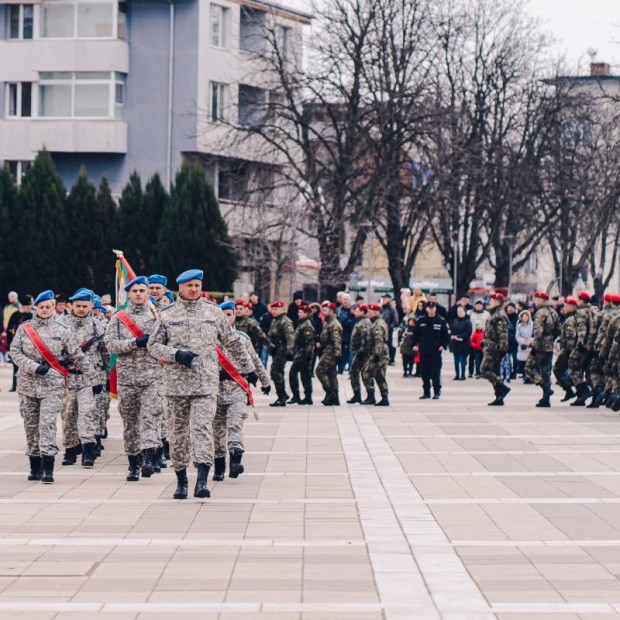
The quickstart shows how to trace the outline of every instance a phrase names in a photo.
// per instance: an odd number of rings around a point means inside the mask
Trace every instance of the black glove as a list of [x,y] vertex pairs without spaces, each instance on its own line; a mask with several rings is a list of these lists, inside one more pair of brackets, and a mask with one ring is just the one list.
[[264,387],[261,388],[261,392],[265,395],[269,395],[271,391],[271,385]]
[[372,362],[376,364],[379,364],[380,362],[380,355],[376,354],[373,354],[372,358]]
[[579,342],[577,346],[577,348],[579,352],[583,352],[585,351],[585,347],[583,343],[584,342]]
[[525,344],[521,344],[520,346],[520,350],[522,350],[522,351],[527,349],[527,346]]
[[292,362],[294,358],[293,355],[294,354],[287,354],[286,359],[287,361]]
[[138,337],[134,340],[136,340],[136,344],[138,348],[145,348],[149,339],[149,335],[143,335],[145,336]]
[[59,364],[63,367],[66,368],[71,365],[72,361],[71,359],[67,357],[64,357],[59,360]]
[[101,393],[103,390],[103,388],[104,386],[100,384],[101,385],[96,385],[92,387],[92,391],[93,395],[97,395]]
[[35,371],[35,374],[42,376],[46,374],[50,370],[50,366],[48,364],[42,363],[43,364],[39,364]]
[[178,363],[190,368],[193,360],[198,355],[190,351],[178,350],[175,355],[175,361]]
[[226,380],[230,380],[231,378],[227,371],[222,368],[220,368],[219,375],[219,380],[222,381]]
[[246,379],[248,383],[254,386],[256,386],[258,381],[258,377],[257,372],[253,371],[246,375]]

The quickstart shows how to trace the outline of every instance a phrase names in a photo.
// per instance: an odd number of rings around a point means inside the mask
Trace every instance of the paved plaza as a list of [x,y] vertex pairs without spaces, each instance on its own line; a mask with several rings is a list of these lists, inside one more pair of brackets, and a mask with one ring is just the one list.
[[[548,410],[533,407],[541,391],[517,382],[503,409],[486,407],[493,394],[485,381],[453,382],[447,373],[441,401],[419,401],[420,379],[402,379],[398,368],[390,368],[391,408],[358,406],[269,408],[265,396],[258,399],[259,420],[247,422],[246,475],[213,484],[211,500],[171,501],[175,478],[171,470],[138,483],[125,482],[126,459],[122,452],[121,424],[114,404],[106,449],[94,470],[58,466],[55,485],[28,482],[23,432],[15,394],[9,394],[9,368],[0,368],[0,618],[141,620],[173,618],[209,620],[357,620],[446,618],[565,619],[620,616],[620,418],[607,409],[591,410],[557,402]],[[341,395],[351,396],[347,380],[341,380]]]

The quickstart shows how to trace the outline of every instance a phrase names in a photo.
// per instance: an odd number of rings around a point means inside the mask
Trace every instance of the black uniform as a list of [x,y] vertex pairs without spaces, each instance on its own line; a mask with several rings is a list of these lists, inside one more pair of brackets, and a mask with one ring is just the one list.
[[413,333],[412,344],[419,347],[420,357],[420,371],[423,381],[424,396],[430,396],[431,384],[435,395],[439,396],[441,389],[441,380],[442,354],[439,350],[440,346],[445,350],[450,344],[450,333],[445,319],[437,314],[432,318],[426,315],[419,318]]

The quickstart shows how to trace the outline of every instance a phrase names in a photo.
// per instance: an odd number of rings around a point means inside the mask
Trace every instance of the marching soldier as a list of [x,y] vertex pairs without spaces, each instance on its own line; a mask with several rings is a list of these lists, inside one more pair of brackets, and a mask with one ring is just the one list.
[[561,402],[567,401],[577,396],[572,388],[572,384],[570,380],[567,376],[569,358],[571,353],[576,345],[576,318],[575,314],[577,306],[577,299],[571,296],[566,296],[562,312],[565,318],[561,328],[559,343],[560,345],[560,351],[553,367],[553,372],[557,382],[565,391],[565,395]]
[[236,315],[234,328],[248,335],[256,352],[259,354],[262,352],[263,345],[269,345],[269,340],[256,320],[252,317],[252,308],[251,304],[239,300],[235,302],[235,311]]
[[502,359],[508,350],[508,319],[503,307],[505,299],[504,295],[500,293],[491,293],[489,300],[488,308],[491,315],[487,322],[484,339],[484,353],[480,368],[481,376],[489,381],[493,386],[496,399],[488,406],[504,406],[504,399],[511,390],[503,382],[500,376]]
[[353,391],[353,397],[346,402],[350,404],[358,403],[362,404],[361,389],[361,382],[360,380],[363,367],[369,358],[371,353],[371,335],[370,337],[371,323],[367,316],[368,306],[364,304],[356,304],[353,308],[353,313],[356,320],[351,336],[351,353],[352,359],[350,369],[350,380]]
[[[220,379],[216,413],[213,424],[214,444],[214,470],[213,481],[220,481],[224,480],[226,468],[226,454],[229,453],[229,477],[234,479],[244,472],[244,467],[241,462],[245,450],[243,432],[243,425],[248,416],[248,392],[237,381],[241,378],[232,376],[223,367],[220,371]],[[253,386],[260,380],[263,394],[269,394],[271,389],[269,378],[254,348],[248,335],[243,332],[239,332],[242,341],[256,369],[242,379]],[[235,328],[235,302],[229,301],[219,305],[231,326]],[[232,364],[236,367],[236,359],[234,355],[226,351]]]
[[[362,379],[367,391],[367,398],[361,403],[365,405],[389,406],[388,389],[386,378],[386,370],[389,360],[389,347],[388,343],[389,329],[387,324],[381,315],[381,305],[371,303],[368,307],[368,317],[371,325],[368,334],[368,357],[364,364],[362,371]],[[379,389],[382,399],[376,403],[375,394],[375,381]]]
[[30,320],[19,325],[11,345],[11,357],[18,368],[17,377],[17,389],[26,436],[27,452],[30,462],[30,473],[27,480],[40,480],[45,483],[52,483],[55,457],[58,451],[56,444],[56,433],[57,417],[62,410],[67,372],[65,367],[69,362],[88,379],[90,390],[100,383],[98,373],[89,362],[68,329],[56,321],[54,294],[50,289],[39,294],[34,301],[36,315]]
[[153,274],[147,278],[148,282],[148,294],[155,300],[154,302],[158,310],[164,308],[171,302],[167,296],[168,291],[167,286],[167,277],[159,274]]
[[271,354],[273,358],[271,366],[271,378],[275,386],[277,398],[275,402],[269,405],[273,407],[282,407],[286,406],[288,397],[285,387],[285,367],[287,360],[292,360],[294,339],[294,329],[292,321],[286,314],[283,300],[272,302],[270,310],[274,317],[268,334],[270,345]]
[[543,396],[535,406],[539,407],[550,407],[550,398],[553,393],[551,386],[551,372],[554,342],[558,332],[558,315],[549,304],[549,295],[544,291],[539,291],[534,294],[534,301],[537,307],[534,317],[532,347],[525,366],[525,374],[530,381],[542,388]]
[[239,372],[246,374],[253,371],[254,367],[240,336],[229,324],[219,307],[202,299],[203,270],[193,269],[184,272],[178,276],[179,296],[176,302],[163,308],[146,347],[152,356],[164,362],[164,382],[163,387],[170,426],[171,458],[177,479],[177,487],[173,495],[174,499],[186,499],[188,492],[187,468],[192,461],[197,469],[197,479],[193,496],[202,498],[211,496],[207,486],[208,475],[214,459],[213,434],[213,421],[216,411],[216,399],[219,387],[219,369],[216,345],[218,341],[235,357]]
[[592,320],[592,312],[590,304],[590,296],[587,292],[583,291],[578,294],[578,306],[576,316],[576,324],[577,338],[576,345],[569,358],[569,370],[571,381],[575,386],[577,394],[577,398],[570,406],[585,406],[586,402],[592,395],[588,382],[586,374],[588,370],[588,363],[590,356],[587,346],[588,344],[588,337]]
[[325,392],[325,397],[321,404],[327,406],[340,406],[338,391],[337,370],[337,364],[341,354],[341,337],[342,329],[340,324],[335,315],[336,305],[328,301],[322,302],[322,312],[325,318],[324,324],[320,338],[321,354],[320,359],[316,368],[316,376],[319,380]]
[[598,350],[599,358],[602,364],[605,381],[605,388],[601,403],[609,407],[613,398],[613,394],[616,388],[614,379],[611,373],[611,367],[609,357],[615,334],[617,329],[620,324],[620,295],[612,295],[612,302],[614,305],[614,311],[610,319],[604,334],[601,337]]
[[163,410],[163,399],[160,391],[163,372],[160,363],[150,355],[146,348],[149,337],[155,326],[156,318],[147,306],[149,280],[145,277],[139,276],[130,281],[124,288],[130,298],[127,308],[114,314],[107,329],[104,339],[104,343],[110,353],[117,355],[117,365],[119,408],[124,430],[123,438],[129,465],[126,481],[138,481],[140,474],[140,462],[142,459],[142,477],[149,478],[155,470],[156,452],[161,446],[159,432]]
[[[309,405],[313,405],[312,396],[312,364],[315,348],[316,338],[316,334],[310,318],[312,313],[311,309],[308,305],[302,304],[299,308],[298,312],[299,316],[299,323],[294,335],[293,363],[289,373],[289,382],[293,396],[289,402],[290,404]],[[304,399],[300,399],[299,382],[299,376],[301,376],[301,381],[304,391]]]
[[600,347],[604,334],[615,311],[614,305],[612,301],[613,296],[610,294],[606,294],[603,301],[604,305],[602,311],[598,312],[594,315],[588,338],[588,349],[590,352],[589,373],[593,395],[592,401],[587,408],[599,408],[602,403],[605,389],[605,377],[603,369],[603,363],[600,357]]
[[[620,318],[616,319],[617,315],[612,320],[608,329],[608,339],[610,343],[605,365],[605,371],[608,378],[608,383],[610,395],[605,404],[614,411],[620,411]],[[616,300],[620,302],[620,297],[616,295]]]

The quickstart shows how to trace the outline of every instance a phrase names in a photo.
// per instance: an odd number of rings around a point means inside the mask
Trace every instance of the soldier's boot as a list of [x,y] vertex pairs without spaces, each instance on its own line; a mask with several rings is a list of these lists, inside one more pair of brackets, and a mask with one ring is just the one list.
[[164,454],[164,449],[162,445],[161,447],[157,448],[156,453],[156,462],[160,470],[168,467],[167,462],[167,460]]
[[381,400],[374,405],[376,406],[382,406],[382,407],[390,405],[387,393],[381,395]]
[[612,394],[612,391],[608,389],[604,389],[603,393],[601,397],[601,405],[607,406]]
[[488,403],[488,406],[504,406],[504,402],[502,394],[503,392],[502,388],[504,387],[502,383],[498,385],[494,386],[494,392],[496,397],[494,401]]
[[226,457],[225,456],[221,457],[215,457],[214,462],[214,466],[213,481],[222,481],[225,479],[226,463]]
[[424,391],[423,394],[419,399],[422,400],[430,399],[431,397],[430,391]]
[[362,391],[356,390],[358,391],[354,391],[353,397],[347,401],[345,401],[349,404],[362,403],[361,392]]
[[374,389],[370,389],[366,392],[368,392],[367,397],[361,404],[364,405],[375,405],[376,403],[375,394],[375,390]]
[[143,478],[150,478],[154,471],[154,467],[153,462],[155,455],[155,450],[152,448],[148,448],[142,451],[142,461],[141,474]]
[[499,387],[499,395],[502,399],[502,400],[509,394],[511,390],[509,387],[502,383]]
[[90,468],[94,467],[95,458],[94,451],[96,444],[94,443],[85,443],[82,447],[82,458],[81,462],[82,466],[86,468]]
[[81,452],[81,444],[78,445],[73,447],[66,448],[62,463],[63,466],[68,466],[76,464],[78,454]]
[[272,407],[285,407],[286,405],[287,397],[286,393],[282,390],[278,390],[277,393],[278,398],[275,402],[270,404],[269,406]]
[[587,408],[599,408],[600,406],[600,400],[602,395],[602,391],[603,391],[600,387],[596,387],[593,391],[593,394],[591,402],[587,406]]
[[561,402],[566,402],[576,397],[577,396],[576,392],[572,389],[572,386],[567,387],[569,388],[564,388],[565,393],[564,398],[562,398]]
[[607,408],[611,409],[617,396],[617,391],[614,391],[610,390],[609,394],[606,400],[605,405]]
[[244,472],[244,467],[241,462],[243,454],[243,450],[235,449],[230,451],[229,477],[235,479]]
[[617,395],[612,404],[612,405],[611,409],[615,412],[616,412],[620,411],[620,390],[619,392],[618,390]]
[[140,477],[140,455],[128,455],[128,469],[126,479],[128,481],[138,481]]
[[107,439],[108,437],[108,432],[107,425],[104,426],[104,431],[102,435],[101,436],[102,439]]
[[311,398],[311,393],[306,393],[305,398],[301,401],[300,401],[299,405],[313,405],[312,396]]
[[210,492],[207,486],[207,482],[210,466],[206,464],[198,464],[197,469],[197,478],[195,486],[193,496],[199,498],[210,498]]
[[301,400],[299,392],[295,391],[294,390],[292,397],[288,400],[288,404],[300,404]]
[[41,480],[42,470],[42,458],[39,456],[29,456],[30,466],[30,472],[27,479],[31,481]]
[[102,435],[97,435],[99,436],[96,436],[97,445],[100,452],[106,449],[103,443],[102,442]]
[[540,386],[543,391],[543,396],[536,405],[536,407],[542,407],[546,408],[551,407],[550,398],[553,393],[549,384],[541,384]]
[[170,460],[170,444],[168,439],[167,438],[162,440],[163,446],[163,454],[166,460]]
[[158,449],[154,448],[153,451],[153,457],[152,462],[153,472],[154,474],[159,473],[161,473],[161,468],[159,464],[158,453],[157,454]]
[[96,435],[95,436],[95,442],[93,450],[94,457],[97,458],[101,456],[101,441],[100,436]]
[[331,406],[333,403],[333,393],[329,390],[328,390],[324,399],[321,403],[325,406]]
[[41,458],[41,481],[46,484],[50,484],[54,482],[53,474],[54,468],[54,456],[48,455],[43,455]]
[[173,499],[187,499],[188,491],[188,480],[187,473],[186,469],[175,471],[177,482],[177,487],[173,495]]
[[340,406],[339,395],[338,391],[333,391],[332,389],[331,398],[331,406]]
[[591,392],[587,384],[588,383],[582,383],[576,387],[577,393],[577,399],[571,403],[571,406],[585,406],[587,399],[591,396]]

